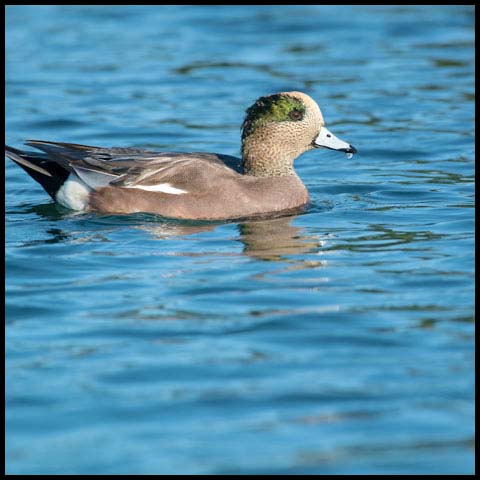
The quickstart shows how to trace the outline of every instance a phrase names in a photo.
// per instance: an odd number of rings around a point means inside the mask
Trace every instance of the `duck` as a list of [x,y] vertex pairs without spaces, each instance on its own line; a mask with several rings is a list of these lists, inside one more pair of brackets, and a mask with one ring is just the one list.
[[156,151],[132,147],[103,147],[28,139],[25,144],[39,151],[25,151],[5,145],[5,155],[29,174],[60,205],[79,212],[95,212],[99,214],[130,214],[139,212],[155,214],[168,218],[186,220],[222,220],[252,218],[301,211],[308,207],[309,195],[306,187],[294,169],[294,161],[303,153],[316,148],[325,148],[343,152],[349,157],[358,152],[356,148],[337,137],[327,129],[319,105],[308,95],[297,90],[261,96],[247,109],[241,129],[241,158],[217,153]]

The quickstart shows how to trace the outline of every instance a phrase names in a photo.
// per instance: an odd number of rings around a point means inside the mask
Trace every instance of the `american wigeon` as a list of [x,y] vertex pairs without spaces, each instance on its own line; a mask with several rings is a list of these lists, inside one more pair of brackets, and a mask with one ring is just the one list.
[[158,152],[134,148],[105,148],[75,144],[30,140],[25,143],[43,152],[26,152],[6,146],[6,156],[18,164],[35,180],[40,183],[53,199],[64,206],[75,210],[119,214],[124,213],[147,212],[178,219],[219,220],[252,217],[302,209],[308,204],[309,196],[307,190],[293,168],[293,162],[301,154],[313,148],[323,147],[341,151],[350,155],[357,152],[353,146],[335,137],[324,125],[324,119],[318,106],[312,98],[302,92],[283,92],[259,98],[247,111],[242,127],[242,159],[221,154],[199,153]]

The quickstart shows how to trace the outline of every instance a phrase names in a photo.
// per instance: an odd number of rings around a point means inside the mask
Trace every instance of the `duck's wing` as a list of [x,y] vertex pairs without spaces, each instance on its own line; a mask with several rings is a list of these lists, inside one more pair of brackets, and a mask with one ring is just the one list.
[[49,159],[54,161],[70,172],[75,173],[88,185],[92,188],[107,186],[138,188],[155,191],[155,186],[168,184],[175,188],[174,184],[184,186],[188,184],[191,189],[197,185],[205,187],[205,179],[210,176],[214,177],[236,175],[242,172],[242,160],[232,156],[204,153],[158,152],[143,149],[118,147],[106,148],[66,143],[30,140],[25,143],[46,153]]

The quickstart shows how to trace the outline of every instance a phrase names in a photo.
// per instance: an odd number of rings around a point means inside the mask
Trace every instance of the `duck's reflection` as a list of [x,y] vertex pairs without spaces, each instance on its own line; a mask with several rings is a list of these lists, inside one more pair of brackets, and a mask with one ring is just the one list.
[[[276,218],[247,220],[236,223],[239,235],[237,240],[243,244],[243,253],[249,256],[266,261],[292,261],[287,257],[294,255],[312,253],[317,253],[324,244],[324,240],[318,235],[307,234],[303,227],[292,226],[292,223],[299,215],[290,215]],[[226,223],[196,222],[185,222],[162,219],[154,216],[140,214],[142,215],[114,216],[103,216],[88,217],[80,220],[87,223],[83,227],[87,227],[92,222],[109,228],[107,229],[129,226],[129,227],[146,231],[154,238],[161,240],[179,236],[188,236],[205,232],[211,232]],[[66,217],[50,204],[34,207],[31,212],[49,220],[58,220]],[[55,228],[48,231],[52,236],[51,242],[62,242],[72,235]],[[300,261],[300,263],[317,264],[322,262],[310,261]],[[101,233],[96,227],[94,231],[97,235]]]
[[291,226],[291,223],[296,216],[290,216],[266,220],[252,221],[238,224],[240,240],[244,245],[244,253],[255,258],[272,261],[284,260],[286,255],[290,255],[306,253],[317,251],[322,242],[318,237],[306,235],[302,227]]
[[[285,256],[305,253],[316,252],[323,242],[317,235],[306,235],[303,228],[290,225],[297,216],[288,216],[271,219],[253,220],[237,223],[239,234],[238,240],[244,244],[243,254],[267,261],[286,260]],[[159,225],[146,224],[136,227],[147,231],[157,238],[163,239],[175,236],[181,236],[212,231],[220,224],[208,224],[204,225],[163,223]]]

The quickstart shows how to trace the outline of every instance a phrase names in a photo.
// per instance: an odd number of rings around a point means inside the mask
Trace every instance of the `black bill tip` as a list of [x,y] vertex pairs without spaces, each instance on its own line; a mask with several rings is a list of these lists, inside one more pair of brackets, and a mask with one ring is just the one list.
[[350,147],[342,150],[346,153],[356,154],[357,153],[357,149],[354,146],[350,145],[348,146]]

